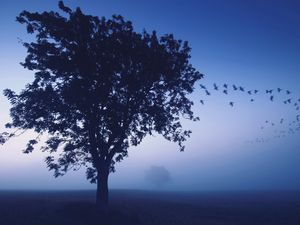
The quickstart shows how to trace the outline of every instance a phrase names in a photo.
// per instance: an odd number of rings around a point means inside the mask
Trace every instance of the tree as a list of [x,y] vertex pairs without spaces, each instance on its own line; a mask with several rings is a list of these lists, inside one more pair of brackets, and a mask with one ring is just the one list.
[[[47,139],[42,146],[41,150],[50,153],[45,160],[49,170],[53,170],[55,177],[65,174],[68,170],[85,166],[87,170],[87,178],[92,182],[97,183],[97,192],[96,203],[99,208],[106,209],[108,205],[108,176],[110,172],[114,172],[114,165],[128,155],[128,147],[139,145],[145,136],[154,132],[161,134],[167,140],[177,143],[183,152],[184,142],[189,136],[191,131],[183,129],[180,120],[184,118],[191,120],[197,120],[191,109],[193,102],[186,96],[194,91],[194,83],[203,77],[189,62],[191,50],[187,43],[175,39],[171,34],[158,37],[155,31],[148,33],[144,31],[140,33],[134,31],[131,21],[126,21],[121,15],[114,15],[111,19],[101,18],[83,14],[80,8],[72,10],[59,1],[59,7],[63,12],[65,16],[53,11],[38,13],[24,11],[16,18],[19,23],[26,25],[28,33],[35,35],[35,41],[23,44],[27,49],[27,56],[25,62],[21,63],[23,67],[34,72],[34,80],[30,83],[18,94],[8,89],[4,91],[4,95],[9,99],[12,106],[10,112],[12,121],[5,126],[23,131],[33,130],[38,134],[37,138],[29,141],[24,152],[29,153],[33,151],[36,144],[42,140],[41,135],[47,134]],[[4,142],[15,134],[3,133],[1,141]]]
[[153,184],[157,188],[161,187],[171,181],[171,177],[170,173],[165,167],[161,166],[152,166],[146,170],[145,173],[145,177],[147,181]]

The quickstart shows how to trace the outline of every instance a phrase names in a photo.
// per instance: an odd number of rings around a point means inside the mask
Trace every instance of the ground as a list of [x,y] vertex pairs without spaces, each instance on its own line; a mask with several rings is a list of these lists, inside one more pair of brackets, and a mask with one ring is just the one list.
[[110,212],[106,217],[100,216],[94,205],[95,191],[0,191],[0,225],[117,225],[232,225],[300,225],[300,192],[253,192],[248,191],[230,192],[168,192],[125,190],[112,190],[110,193],[111,201]]

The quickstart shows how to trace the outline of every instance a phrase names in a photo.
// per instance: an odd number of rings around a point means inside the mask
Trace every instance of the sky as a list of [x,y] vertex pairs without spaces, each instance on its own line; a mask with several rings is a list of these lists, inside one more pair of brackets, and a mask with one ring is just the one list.
[[[288,129],[288,123],[294,121],[297,113],[292,105],[282,103],[291,96],[293,102],[300,97],[300,13],[300,1],[278,1],[264,0],[242,1],[225,0],[189,1],[178,0],[166,1],[116,1],[69,0],[64,3],[72,9],[78,6],[87,14],[109,17],[114,14],[120,14],[132,21],[136,31],[141,32],[144,28],[148,31],[156,30],[159,35],[173,33],[176,38],[189,41],[192,50],[191,64],[205,76],[195,87],[195,91],[190,97],[195,103],[193,110],[200,118],[199,122],[182,121],[185,128],[193,130],[191,137],[186,143],[186,152],[179,152],[179,148],[173,143],[168,142],[158,135],[145,138],[141,145],[129,149],[129,157],[116,166],[116,173],[110,175],[110,188],[133,189],[153,189],[158,188],[145,179],[145,171],[154,166],[168,170],[171,178],[169,182],[159,188],[165,190],[199,191],[204,190],[300,190],[300,152],[299,133],[264,143],[245,143],[257,138],[274,136],[274,130]],[[47,169],[43,159],[48,155],[37,151],[25,156],[22,151],[30,134],[26,134],[0,147],[0,189],[94,189],[96,185],[91,185],[85,178],[84,170],[69,173],[63,177],[55,179]],[[25,70],[19,63],[25,59],[26,51],[18,40],[30,40],[31,36],[26,33],[25,27],[15,22],[15,17],[23,10],[43,12],[50,10],[58,11],[57,1],[19,0],[1,0],[0,5],[0,90],[7,88],[19,91],[33,78],[33,72]],[[4,130],[4,124],[9,121],[9,103],[1,94],[0,99],[0,131]],[[265,94],[265,89],[274,89],[278,87],[290,90],[292,95],[287,96],[283,93],[274,93],[274,102],[269,100],[269,95]],[[240,91],[233,91],[232,84],[243,87],[247,90],[259,89],[254,102],[250,102],[251,96]],[[211,96],[207,96],[200,87],[200,82],[209,89]],[[224,82],[230,85],[228,95],[222,93]],[[219,91],[213,90],[213,82],[220,87]],[[286,124],[278,123],[283,117]],[[234,102],[233,108],[228,104]],[[205,101],[203,106],[199,100]]]

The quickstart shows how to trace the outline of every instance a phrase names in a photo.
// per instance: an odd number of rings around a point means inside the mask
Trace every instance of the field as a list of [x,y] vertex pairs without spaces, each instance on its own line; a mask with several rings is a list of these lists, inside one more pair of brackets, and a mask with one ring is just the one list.
[[111,202],[111,209],[109,215],[105,218],[99,216],[93,204],[95,195],[94,191],[0,191],[0,225],[95,225],[186,225],[300,225],[300,192],[249,192],[245,191],[235,192],[166,192],[123,190],[113,190],[110,192]]

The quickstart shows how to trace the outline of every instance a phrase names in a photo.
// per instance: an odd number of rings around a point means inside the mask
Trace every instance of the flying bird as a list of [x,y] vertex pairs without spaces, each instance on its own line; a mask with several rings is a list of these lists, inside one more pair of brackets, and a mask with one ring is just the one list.
[[72,10],[70,8],[66,7],[62,1],[59,1],[59,6],[63,11],[68,13],[71,14],[72,12]]
[[204,85],[200,84],[200,86],[202,89],[206,89],[206,87]]
[[[231,90],[244,92],[249,95],[250,102],[253,102],[257,100],[254,95],[261,92],[264,92],[269,95],[267,96],[271,102],[278,100],[276,93],[283,93],[288,95],[285,100],[282,100],[284,104],[291,104],[294,110],[300,110],[300,97],[295,101],[291,94],[293,93],[289,90],[283,89],[279,87],[272,89],[260,90],[256,89],[250,90],[246,87],[238,86],[234,84],[230,85],[231,84],[224,83],[218,86],[216,83],[213,83],[213,90],[220,91],[227,95],[231,94]],[[284,124],[288,125],[285,132],[278,130],[278,133],[273,135],[276,138],[282,138],[286,135],[291,134],[299,130],[300,132],[300,116],[299,111],[296,113],[294,113],[299,115],[294,117],[295,121],[288,123],[283,117],[278,121],[273,122],[269,120],[265,120],[265,124],[261,124],[260,129],[265,130],[271,125],[274,130],[278,124]],[[200,88],[204,90],[207,96],[209,96],[214,92],[211,92],[210,88],[202,84],[200,84]],[[258,138],[257,142],[263,143],[269,140],[262,138]],[[235,107],[236,102],[232,101],[228,103],[231,107]],[[200,102],[201,105],[206,105],[206,100],[201,99]]]
[[215,90],[218,90],[218,86],[214,83],[213,85]]
[[272,94],[273,90],[272,89],[270,90],[266,90],[267,95],[268,94]]

